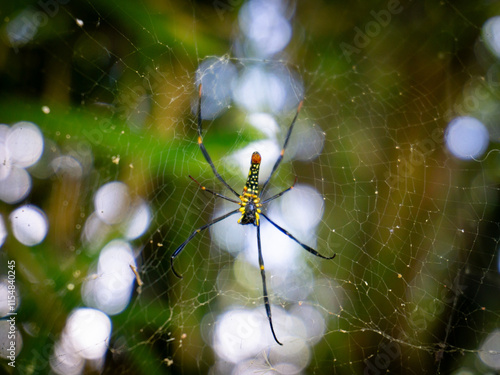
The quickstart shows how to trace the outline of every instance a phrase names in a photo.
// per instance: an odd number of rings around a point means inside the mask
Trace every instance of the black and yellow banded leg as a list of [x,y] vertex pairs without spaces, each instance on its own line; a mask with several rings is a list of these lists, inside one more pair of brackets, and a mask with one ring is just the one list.
[[294,188],[295,185],[297,181],[297,177],[295,177],[295,181],[294,182],[290,187],[279,193],[267,199],[260,204],[262,205],[266,204],[269,202],[280,197],[287,192]]
[[285,139],[284,144],[280,152],[280,155],[276,161],[269,176],[262,186],[260,195],[262,195],[270,180],[279,166],[283,158],[285,150],[288,144],[293,128],[303,104],[303,100],[298,105],[296,113],[289,128]]
[[293,240],[297,243],[307,251],[316,256],[325,259],[333,259],[336,255],[335,253],[333,256],[329,257],[322,255],[318,252],[312,248],[307,245],[304,244],[297,239],[291,234],[283,228],[278,225],[273,221],[266,215],[263,213],[260,214],[265,218],[274,226],[280,231],[287,236]]
[[183,276],[176,272],[173,263],[175,259],[181,252],[185,247],[195,236],[197,234],[211,226],[225,219],[230,216],[239,212],[239,208],[216,218],[209,223],[202,226],[194,231],[174,252],[171,257],[171,267],[173,272],[179,279]]
[[275,340],[279,345],[283,345],[277,338],[273,327],[271,311],[270,303],[267,290],[264,263],[262,254],[261,243],[260,229],[260,225],[257,225],[257,233],[258,249],[258,253],[259,263],[262,281],[263,287],[263,297],[267,315],[269,321],[272,334]]
[[189,176],[194,182],[198,184],[201,189],[202,190],[207,192],[213,195],[231,202],[238,204],[240,204],[240,202],[227,197],[223,195],[208,189],[204,186],[202,185],[195,179],[190,175]]
[[199,91],[198,106],[197,112],[198,130],[198,139],[197,141],[203,155],[210,166],[215,176],[232,192],[235,196],[239,198],[239,194],[227,183],[217,171],[215,166],[212,161],[203,143],[202,132],[202,121],[201,110],[202,86],[200,83],[199,87]]

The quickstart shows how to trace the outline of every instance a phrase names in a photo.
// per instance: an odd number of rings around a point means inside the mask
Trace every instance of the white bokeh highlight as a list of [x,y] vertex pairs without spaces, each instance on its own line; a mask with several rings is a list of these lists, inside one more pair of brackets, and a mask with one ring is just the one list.
[[4,220],[2,215],[0,213],[0,248],[2,247],[4,243],[7,236],[7,228]]
[[48,221],[44,212],[36,206],[30,205],[25,205],[18,208],[11,213],[9,218],[12,226],[12,231],[15,238],[21,243],[27,246],[33,246],[42,242],[47,234],[48,230]]
[[148,228],[150,224],[152,219],[152,215],[151,210],[148,204],[141,198],[137,198],[133,203],[130,211],[129,216],[124,224],[123,232],[126,239],[130,240],[135,239],[139,237],[145,233]]
[[310,236],[311,230],[317,226],[321,221],[324,213],[324,203],[323,196],[314,188],[308,185],[297,183],[294,188],[282,196],[279,201],[281,212],[286,220],[283,224],[297,235]]
[[489,50],[498,58],[500,58],[500,16],[496,16],[489,19],[483,24],[482,31],[483,38]]
[[107,224],[116,224],[124,221],[127,216],[129,209],[130,209],[131,199],[128,186],[122,182],[114,181],[106,184],[100,187],[95,196],[94,200],[95,212],[102,221]]
[[66,334],[69,341],[70,341],[75,352],[79,354],[82,358],[89,359],[96,359],[100,358],[105,354],[109,344],[109,340],[111,333],[111,321],[108,316],[99,310],[86,308],[80,308],[73,312],[67,320],[66,326],[64,334]]
[[11,167],[12,167],[10,158],[9,157],[7,148],[5,143],[6,143],[7,136],[10,130],[9,126],[4,124],[0,124],[0,181],[7,177],[9,175]]
[[5,30],[5,35],[11,46],[16,48],[21,47],[33,40],[38,31],[38,30],[41,25],[42,19],[36,14],[40,13],[33,7],[28,7],[23,10],[14,18],[9,22],[6,23]]
[[6,139],[5,143],[8,155],[14,165],[25,168],[34,165],[40,158],[42,154],[44,145],[43,136],[41,132],[37,126],[30,122],[23,121],[15,124],[11,127]]
[[[220,248],[235,256],[244,249],[244,241],[242,240],[246,235],[246,227],[237,223],[238,218],[242,215],[236,214],[210,227],[210,237],[216,248]],[[214,211],[213,218],[221,216],[233,209],[234,205],[225,204],[220,208],[218,208]]]
[[78,355],[77,353],[69,352],[71,345],[67,339],[62,342],[60,341],[55,344],[54,349],[54,353],[50,358],[50,362],[51,368],[53,372],[59,375],[81,375],[85,364],[85,359]]
[[267,356],[272,362],[272,367],[284,374],[301,372],[310,363],[311,353],[310,347],[306,339],[307,332],[302,321],[296,316],[289,314],[278,306],[272,305],[273,321],[276,333],[284,345],[280,346],[276,344],[271,334],[264,307],[252,309],[233,308],[219,316],[214,327],[212,345],[215,353],[220,361],[234,364],[236,373],[243,370],[240,366],[245,363],[249,366],[246,370],[254,373],[261,369],[262,364],[259,360],[259,353],[266,351]]
[[259,314],[251,310],[235,309],[227,312],[220,316],[216,325],[213,345],[215,350],[222,359],[235,363],[239,362],[249,355],[258,353],[261,347],[262,336],[262,332],[260,328],[265,322]]
[[276,139],[277,135],[280,130],[279,126],[274,117],[267,113],[252,113],[254,114],[249,114],[248,119],[248,123],[261,132],[268,138],[272,139]]
[[[237,69],[231,61],[225,58],[208,58],[199,65],[196,72],[196,82],[202,84],[202,92],[201,113],[203,119],[212,119],[229,107],[232,99],[232,85],[237,76]],[[198,100],[193,102],[193,114],[197,114],[198,104]]]
[[81,179],[84,173],[83,168],[80,162],[76,158],[66,155],[62,155],[64,156],[59,156],[55,158],[51,161],[51,166],[53,170],[56,175],[60,176],[64,175],[66,177],[74,179]]
[[266,110],[276,113],[282,110],[286,103],[286,98],[287,92],[285,84],[279,75],[272,71],[268,71],[261,66],[253,66],[246,69],[235,83],[233,91],[234,100],[242,107],[251,112],[260,112]]
[[[290,151],[293,152],[293,160],[309,161],[313,160],[319,156],[323,150],[325,139],[325,134],[321,128],[317,125],[311,125],[306,122],[298,120],[296,124],[290,140]],[[289,158],[292,155],[288,154]]]
[[318,343],[322,339],[325,334],[326,330],[326,323],[325,319],[322,315],[316,308],[312,306],[307,304],[297,305],[292,306],[289,312],[291,315],[296,317],[301,320],[304,324],[305,330],[305,334],[303,338],[312,345]]
[[131,266],[137,267],[132,248],[128,242],[121,240],[113,240],[106,245],[101,251],[95,273],[95,277],[91,277],[83,284],[82,291],[82,296],[85,303],[89,306],[95,307],[110,315],[114,315],[123,311],[129,304],[132,294],[135,279],[135,275],[131,269]]
[[0,180],[0,199],[6,203],[10,204],[14,204],[19,202],[26,198],[31,190],[32,185],[32,181],[30,175],[25,169],[14,166],[11,167],[8,175],[4,178]]
[[106,239],[113,231],[113,227],[103,222],[95,212],[89,215],[89,216],[85,222],[83,230],[82,235],[84,242],[94,249],[99,246],[103,244]]
[[0,200],[12,205],[19,202],[26,198],[30,192],[32,187],[32,182],[31,177],[25,169],[34,165],[40,160],[44,149],[44,141],[42,133],[34,123],[23,121],[15,124],[11,127],[0,123]]
[[84,226],[83,235],[83,240],[90,245],[89,250],[97,250],[114,230],[121,233],[125,239],[130,240],[138,238],[146,232],[152,220],[152,213],[149,205],[143,198],[131,195],[129,187],[124,182],[114,181],[101,186],[98,190],[94,198],[94,212],[87,219]]
[[54,348],[54,354],[50,360],[52,370],[58,374],[80,374],[87,362],[90,369],[98,370],[102,368],[106,352],[108,350],[109,342],[112,330],[112,324],[110,319],[104,312],[90,308],[80,308],[73,311],[68,318],[60,339],[56,344]]
[[[283,272],[294,267],[297,261],[297,256],[301,250],[300,246],[279,231],[264,218],[261,218],[261,223],[260,227],[262,248],[262,253],[264,260],[266,270],[272,273],[277,272]],[[259,269],[257,239],[256,228],[253,226],[247,226],[247,235],[245,238],[245,254],[246,260],[256,268]],[[275,217],[270,217],[273,221]]]
[[285,5],[277,1],[252,0],[245,3],[241,8],[239,14],[239,25],[242,32],[245,35],[250,46],[251,51],[246,51],[261,57],[270,56],[284,49],[291,39],[292,31],[290,23],[284,16],[284,11]]
[[479,357],[484,364],[496,370],[500,370],[500,330],[497,329],[488,335],[481,347],[479,351]]
[[463,160],[469,160],[476,159],[482,156],[488,147],[489,141],[489,134],[487,129],[482,122],[475,118],[468,116],[462,116],[454,119],[449,123],[445,132],[445,140],[448,150],[456,157]]

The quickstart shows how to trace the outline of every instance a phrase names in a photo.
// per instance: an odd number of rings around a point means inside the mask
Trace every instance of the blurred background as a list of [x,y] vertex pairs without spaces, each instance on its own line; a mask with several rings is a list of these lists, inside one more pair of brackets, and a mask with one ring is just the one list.
[[[499,182],[500,4],[492,1],[307,1],[259,0],[161,1],[39,0],[0,4],[0,270],[0,363],[3,373],[38,374],[271,374],[365,374],[402,373],[480,374],[500,372]],[[170,256],[196,229],[239,206],[202,191],[189,174],[208,189],[235,198],[213,175],[197,144],[198,86],[202,84],[203,141],[219,173],[237,193],[243,190],[253,150],[262,153],[261,182],[267,180],[301,100],[303,104],[282,163],[265,192],[264,199],[289,187],[298,178],[294,189],[265,206],[267,216],[305,243],[334,260],[315,258],[263,219],[262,244],[275,331],[283,346],[275,344],[264,310],[255,227],[238,225],[233,216],[196,235],[174,262],[183,279],[176,278],[170,267]]]

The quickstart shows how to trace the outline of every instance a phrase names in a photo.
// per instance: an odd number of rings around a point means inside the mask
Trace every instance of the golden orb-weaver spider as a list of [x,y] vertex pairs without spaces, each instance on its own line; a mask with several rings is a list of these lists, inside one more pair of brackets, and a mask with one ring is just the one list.
[[262,216],[281,232],[296,242],[307,251],[314,255],[324,259],[333,259],[336,255],[328,257],[322,255],[312,248],[304,244],[283,228],[278,225],[262,212],[261,208],[271,201],[281,196],[293,188],[297,180],[297,177],[293,185],[281,192],[261,202],[261,197],[271,178],[281,162],[291,134],[296,121],[302,106],[302,100],[299,104],[296,113],[288,130],[280,155],[275,163],[269,176],[259,191],[258,179],[261,160],[261,156],[257,151],[252,154],[251,161],[251,165],[246,183],[243,189],[242,195],[238,194],[222,177],[217,171],[203,143],[202,134],[202,122],[201,109],[202,87],[200,83],[199,92],[197,113],[198,131],[198,144],[206,160],[212,169],[214,175],[239,199],[236,200],[207,189],[192,177],[188,176],[199,185],[202,190],[221,198],[239,205],[241,207],[216,218],[210,222],[198,228],[175,250],[171,257],[171,267],[173,272],[177,277],[182,278],[182,276],[175,271],[173,264],[174,260],[191,240],[197,234],[215,224],[239,212],[241,215],[237,222],[242,225],[253,224],[257,229],[258,256],[263,287],[263,295],[265,307],[271,330],[274,339],[279,345],[283,345],[277,338],[274,329],[272,321],[270,304],[267,289],[263,257],[262,258],[260,227],[260,217]]

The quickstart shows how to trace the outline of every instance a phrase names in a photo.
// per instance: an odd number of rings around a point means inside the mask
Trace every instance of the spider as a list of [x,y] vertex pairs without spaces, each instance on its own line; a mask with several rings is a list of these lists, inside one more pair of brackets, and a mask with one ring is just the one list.
[[279,345],[283,345],[277,338],[274,330],[269,299],[267,290],[264,263],[261,246],[260,222],[262,217],[271,223],[277,229],[300,245],[303,249],[316,256],[325,259],[333,259],[336,255],[329,257],[322,255],[312,248],[301,242],[286,230],[278,225],[265,214],[262,209],[266,204],[280,197],[293,188],[297,180],[296,177],[292,186],[273,196],[262,201],[261,198],[270,180],[277,169],[281,162],[291,134],[294,126],[302,106],[302,100],[299,104],[296,113],[288,130],[283,147],[277,160],[274,165],[270,174],[260,190],[258,181],[261,156],[257,151],[252,153],[251,160],[251,164],[247,180],[241,195],[236,192],[222,177],[217,171],[203,143],[202,134],[202,122],[201,109],[202,87],[200,83],[199,92],[197,114],[198,136],[198,144],[204,157],[210,166],[214,175],[238,198],[236,200],[210,190],[203,186],[191,176],[188,176],[201,187],[201,189],[215,196],[234,203],[240,206],[240,207],[214,219],[210,222],[198,228],[174,251],[171,257],[171,266],[173,273],[179,278],[183,277],[175,271],[173,264],[175,259],[185,247],[197,234],[215,224],[235,214],[240,213],[238,223],[242,225],[253,224],[257,229],[258,256],[263,288],[263,296],[267,317],[269,321],[271,331],[274,339]]

